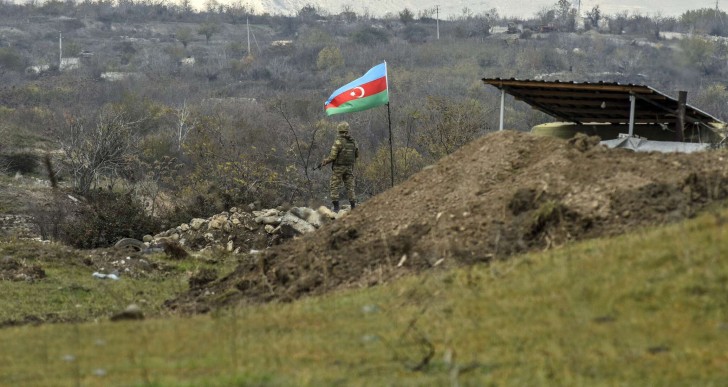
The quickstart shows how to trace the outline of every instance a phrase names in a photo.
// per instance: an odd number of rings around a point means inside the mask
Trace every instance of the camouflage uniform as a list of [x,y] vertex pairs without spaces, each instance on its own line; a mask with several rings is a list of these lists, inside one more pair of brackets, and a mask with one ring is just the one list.
[[338,202],[341,189],[346,188],[348,198],[350,202],[355,202],[355,179],[353,174],[353,170],[355,162],[358,157],[358,147],[356,141],[348,134],[348,124],[340,123],[338,129],[339,133],[332,147],[329,156],[322,162],[322,166],[332,162],[332,173],[330,181],[330,197],[332,201]]

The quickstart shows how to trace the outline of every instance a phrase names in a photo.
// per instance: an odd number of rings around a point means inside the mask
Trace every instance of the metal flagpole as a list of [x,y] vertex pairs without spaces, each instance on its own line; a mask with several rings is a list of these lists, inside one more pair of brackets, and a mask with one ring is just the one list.
[[390,103],[387,103],[388,118],[389,130],[389,142],[390,150],[391,182],[391,187],[394,187],[394,167],[393,144],[393,139],[391,122],[391,118]]
[[501,95],[500,114],[499,127],[499,131],[502,131],[504,128],[504,113],[505,93],[505,89],[501,89]]

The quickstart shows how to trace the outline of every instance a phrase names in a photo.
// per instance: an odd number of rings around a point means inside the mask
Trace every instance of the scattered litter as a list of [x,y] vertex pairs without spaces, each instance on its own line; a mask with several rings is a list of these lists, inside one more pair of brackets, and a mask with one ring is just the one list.
[[105,279],[118,280],[120,279],[118,275],[118,273],[113,273],[107,274],[98,272],[94,272],[93,274],[92,272],[92,276],[99,279]]
[[405,254],[404,254],[397,265],[397,267],[402,267],[404,263],[405,263],[407,259],[407,255]]
[[374,313],[379,311],[379,307],[376,305],[366,305],[362,307],[362,312],[366,314],[369,314]]

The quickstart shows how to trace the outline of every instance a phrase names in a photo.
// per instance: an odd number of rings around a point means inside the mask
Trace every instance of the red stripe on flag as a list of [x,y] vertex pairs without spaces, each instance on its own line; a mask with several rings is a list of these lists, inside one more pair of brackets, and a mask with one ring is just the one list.
[[386,77],[382,77],[380,78],[345,91],[332,99],[330,103],[326,107],[326,109],[331,108],[335,108],[347,102],[354,100],[371,96],[386,90],[387,86]]

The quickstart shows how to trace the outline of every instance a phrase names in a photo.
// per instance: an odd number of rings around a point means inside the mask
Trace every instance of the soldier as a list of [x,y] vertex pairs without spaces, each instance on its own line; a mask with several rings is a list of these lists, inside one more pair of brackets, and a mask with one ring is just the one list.
[[349,135],[349,124],[346,122],[342,122],[337,125],[338,135],[331,149],[329,156],[322,161],[318,166],[319,168],[332,162],[332,173],[330,181],[330,196],[332,201],[334,213],[340,210],[339,201],[340,191],[343,185],[346,189],[349,201],[352,209],[356,207],[355,188],[355,179],[353,174],[353,170],[355,162],[358,157],[358,147],[356,141]]

